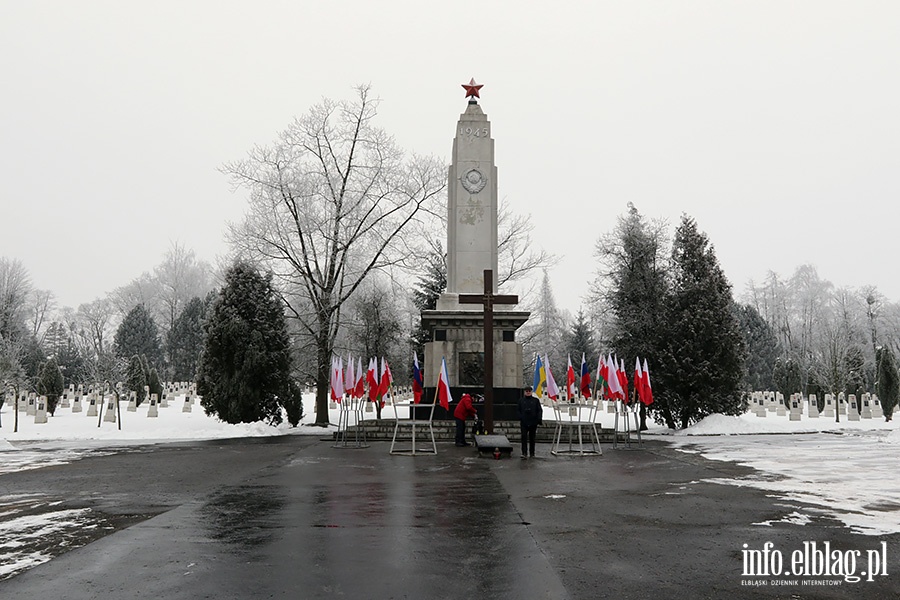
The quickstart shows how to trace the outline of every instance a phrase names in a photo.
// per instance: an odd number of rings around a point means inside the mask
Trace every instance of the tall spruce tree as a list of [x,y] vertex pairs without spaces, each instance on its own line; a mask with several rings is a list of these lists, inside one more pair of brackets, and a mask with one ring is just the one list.
[[125,382],[125,389],[126,393],[134,391],[136,399],[136,405],[140,406],[144,399],[144,386],[148,385],[140,355],[135,355],[130,358],[126,371]]
[[672,252],[673,285],[665,327],[665,347],[660,357],[660,365],[655,371],[654,398],[661,416],[670,428],[685,427],[713,413],[737,415],[747,408],[740,387],[743,374],[745,350],[729,283],[719,265],[713,249],[692,218],[684,216],[675,234]]
[[38,389],[39,393],[47,397],[48,411],[50,415],[54,415],[60,397],[64,390],[64,378],[55,357],[51,357],[46,361],[41,370],[40,377],[38,381]]
[[289,418],[303,414],[298,387],[291,380],[291,349],[283,306],[272,286],[271,275],[263,276],[247,263],[237,262],[225,274],[225,284],[212,305],[205,325],[206,337],[198,371],[197,390],[206,413],[229,423],[264,421],[275,425],[282,421],[282,407],[286,408]]
[[749,391],[762,391],[774,389],[773,371],[775,367],[775,362],[780,353],[780,347],[777,336],[770,324],[765,321],[756,308],[748,304],[737,305],[737,313],[747,352],[747,359],[745,365],[744,388]]
[[582,356],[584,354],[586,362],[589,366],[596,365],[598,356],[591,329],[582,310],[579,310],[574,324],[567,337],[566,349],[569,355],[572,359],[573,366],[578,374]]
[[[669,290],[665,251],[665,238],[664,225],[659,222],[648,222],[630,202],[627,215],[619,218],[616,230],[598,240],[595,253],[603,269],[598,273],[594,297],[609,308],[613,317],[609,343],[618,356],[625,360],[627,369],[631,369],[635,356],[647,360],[650,367],[655,369],[665,346],[664,327]],[[664,395],[665,381],[653,379],[655,397]],[[640,405],[641,429],[646,429],[646,406]],[[650,408],[662,406],[658,403]]]
[[167,336],[167,347],[172,380],[181,381],[194,381],[204,341],[203,321],[205,317],[206,305],[203,300],[198,297],[194,297],[188,303],[176,319]]
[[789,401],[791,395],[801,391],[802,379],[802,373],[799,363],[791,357],[781,356],[777,358],[773,367],[772,378],[778,390],[783,396],[786,403]]
[[144,355],[151,364],[156,365],[161,363],[162,353],[159,332],[158,328],[154,320],[143,304],[137,304],[124,318],[115,335],[115,345],[117,357],[127,358],[136,355]]
[[900,398],[900,375],[894,355],[889,346],[876,348],[877,375],[876,386],[876,392],[881,403],[886,421],[892,421],[893,412]]

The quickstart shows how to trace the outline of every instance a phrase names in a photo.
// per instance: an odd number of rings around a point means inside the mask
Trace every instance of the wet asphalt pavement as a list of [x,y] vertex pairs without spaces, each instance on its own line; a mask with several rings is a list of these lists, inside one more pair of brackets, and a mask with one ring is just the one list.
[[[0,599],[64,599],[191,598],[507,599],[682,598],[897,598],[900,594],[900,536],[859,536],[821,514],[807,524],[753,525],[809,508],[750,488],[702,482],[708,478],[745,476],[751,470],[674,451],[660,442],[648,442],[643,450],[615,450],[605,446],[603,457],[551,457],[545,445],[534,460],[479,458],[474,450],[440,443],[438,456],[389,456],[387,443],[375,442],[367,449],[338,449],[312,435],[168,444],[134,448],[112,455],[90,457],[65,465],[0,475],[0,495],[54,499],[66,508],[88,508],[104,526],[86,529],[78,547],[0,583]],[[781,578],[742,577],[742,547],[762,548],[769,540],[788,555],[808,541],[829,542],[833,548],[868,550],[887,542],[888,575],[868,581],[814,586],[777,586]]]

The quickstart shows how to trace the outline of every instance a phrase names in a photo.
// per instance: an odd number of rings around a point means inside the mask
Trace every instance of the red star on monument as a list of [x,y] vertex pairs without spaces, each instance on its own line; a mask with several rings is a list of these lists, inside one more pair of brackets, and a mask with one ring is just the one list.
[[461,84],[466,91],[466,97],[480,98],[479,91],[483,86],[483,84],[476,84],[476,83],[473,77],[468,84]]

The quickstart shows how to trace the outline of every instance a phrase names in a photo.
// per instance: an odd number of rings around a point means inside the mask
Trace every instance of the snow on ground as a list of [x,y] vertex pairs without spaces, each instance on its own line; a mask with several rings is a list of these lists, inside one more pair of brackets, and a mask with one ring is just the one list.
[[[838,424],[832,418],[806,419],[799,422],[771,415],[763,418],[750,413],[735,417],[713,414],[693,426],[665,437],[675,448],[713,460],[731,461],[754,468],[758,473],[742,478],[715,478],[707,481],[726,485],[749,486],[769,491],[772,495],[785,501],[785,516],[778,521],[803,525],[818,516],[834,517],[859,534],[878,535],[900,532],[900,480],[896,476],[896,465],[886,457],[893,453],[891,445],[900,444],[900,431],[895,422],[885,422],[883,418],[848,422],[845,415]],[[762,522],[758,526],[769,526],[772,522]]]

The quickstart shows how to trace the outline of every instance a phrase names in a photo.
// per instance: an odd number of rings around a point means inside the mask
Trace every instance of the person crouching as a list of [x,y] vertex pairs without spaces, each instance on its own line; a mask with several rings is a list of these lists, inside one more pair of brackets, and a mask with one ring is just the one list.
[[454,412],[454,416],[456,423],[455,445],[458,447],[469,446],[470,444],[465,440],[466,426],[466,421],[470,416],[474,417],[478,415],[474,407],[472,397],[468,394],[463,394]]

